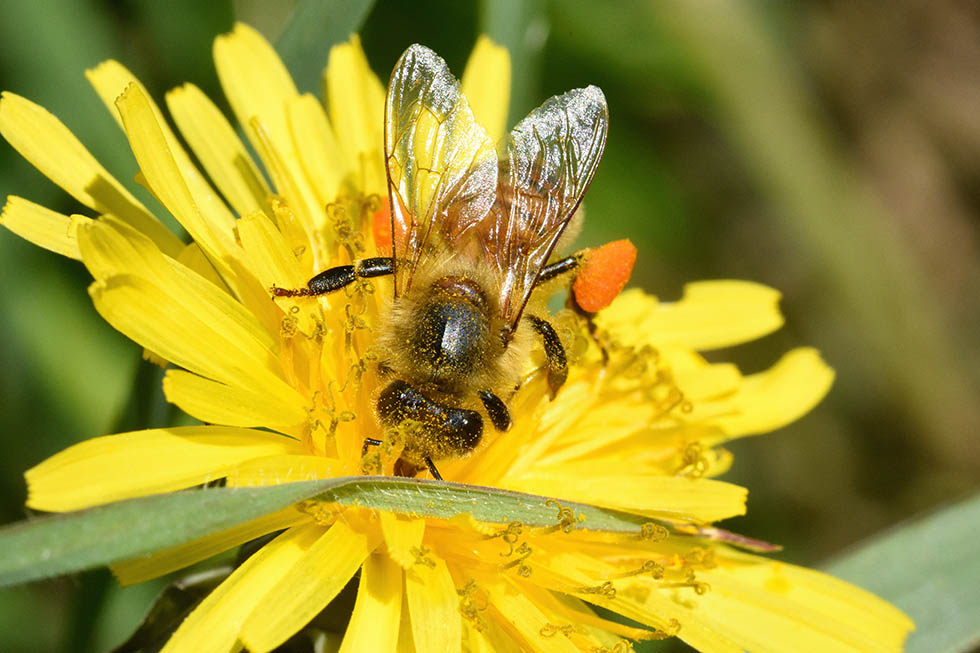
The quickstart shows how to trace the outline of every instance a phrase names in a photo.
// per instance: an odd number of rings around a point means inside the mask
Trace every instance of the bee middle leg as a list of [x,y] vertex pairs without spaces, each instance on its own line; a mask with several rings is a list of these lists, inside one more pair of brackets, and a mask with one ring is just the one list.
[[542,336],[545,354],[548,361],[547,380],[552,401],[556,396],[558,391],[566,381],[568,372],[566,352],[555,330],[549,322],[541,318],[532,315],[527,317],[537,332]]
[[341,289],[351,284],[358,278],[370,278],[393,274],[395,267],[395,259],[391,257],[364,258],[353,265],[343,265],[330,268],[316,275],[309,280],[306,288],[289,289],[272,286],[271,291],[274,296],[280,297],[313,296],[330,293]]
[[[578,269],[584,260],[585,251],[581,251],[558,260],[542,268],[535,285],[541,285],[564,274],[572,272]],[[597,326],[594,319],[596,313],[591,313],[581,308],[576,301],[573,292],[569,290],[568,304],[574,312],[585,320],[588,332],[593,341],[599,348],[604,364],[608,364],[609,355],[604,344],[598,335]]]

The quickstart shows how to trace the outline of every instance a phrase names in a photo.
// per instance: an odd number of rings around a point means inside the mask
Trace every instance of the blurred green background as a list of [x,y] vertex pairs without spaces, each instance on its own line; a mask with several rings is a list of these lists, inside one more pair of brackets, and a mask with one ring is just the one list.
[[[733,359],[749,372],[764,369],[792,346],[815,345],[839,373],[833,391],[812,414],[779,433],[732,443],[736,463],[726,479],[750,487],[749,516],[725,522],[730,529],[784,544],[783,560],[812,565],[889,525],[969,494],[980,486],[980,394],[978,208],[980,201],[980,15],[966,3],[940,0],[931,3],[828,0],[808,2],[606,3],[566,0],[472,4],[443,0],[370,4],[361,35],[369,60],[383,80],[403,48],[416,41],[436,49],[460,75],[477,33],[487,31],[511,48],[516,64],[511,116],[514,121],[552,94],[591,83],[605,90],[611,113],[608,149],[588,197],[585,245],[628,235],[641,251],[633,282],[664,299],[677,298],[688,280],[746,278],[781,289],[787,324],[780,332],[735,350],[711,353],[712,360]],[[83,267],[0,232],[0,523],[25,518],[23,471],[72,443],[108,432],[167,424],[176,417],[159,396],[159,372],[140,361],[140,350],[98,319],[85,291],[89,279]],[[28,97],[54,112],[119,179],[131,180],[137,169],[123,137],[83,77],[83,70],[110,56],[129,66],[157,97],[185,80],[198,84],[226,110],[211,60],[211,39],[242,19],[280,43],[306,90],[314,90],[328,45],[360,17],[351,6],[321,33],[286,38],[296,3],[239,2],[50,0],[0,3],[0,87]],[[119,589],[105,571],[0,591],[0,650],[86,651],[111,649],[130,633],[160,585]],[[3,143],[0,147],[0,198],[13,193],[66,213],[83,210]],[[153,207],[152,201],[132,182],[129,187]]]

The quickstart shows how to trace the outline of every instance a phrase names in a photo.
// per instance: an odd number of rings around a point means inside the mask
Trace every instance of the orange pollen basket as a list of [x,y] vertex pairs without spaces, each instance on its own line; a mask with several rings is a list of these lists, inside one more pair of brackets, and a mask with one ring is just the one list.
[[576,303],[586,312],[596,312],[610,305],[625,286],[631,276],[637,257],[637,249],[627,238],[608,243],[599,248],[588,253],[585,261],[577,275],[572,288],[574,293]]

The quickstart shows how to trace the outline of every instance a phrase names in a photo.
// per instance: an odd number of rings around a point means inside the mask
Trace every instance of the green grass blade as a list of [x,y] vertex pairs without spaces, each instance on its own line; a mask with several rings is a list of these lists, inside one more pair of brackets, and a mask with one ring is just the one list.
[[980,642],[980,558],[977,554],[976,535],[980,528],[980,495],[970,499],[876,537],[864,545],[834,560],[824,567],[825,571],[863,587],[890,601],[906,612],[917,624],[908,642],[907,652],[973,651]]
[[[215,488],[185,491],[128,500],[76,512],[43,517],[0,528],[0,586],[26,582],[57,575],[71,573],[143,555],[221,531],[311,497],[329,503],[393,511],[425,517],[447,518],[466,513],[481,521],[496,523],[522,522],[526,526],[549,526],[633,534],[639,537],[649,536],[651,518],[572,502],[557,502],[545,497],[476,486],[393,477],[348,477],[257,488]],[[696,532],[688,529],[682,536],[695,534],[753,548],[759,543],[719,531]],[[571,509],[574,519],[562,520],[561,508]]]
[[353,33],[358,32],[374,4],[374,0],[303,0],[298,4],[289,23],[276,43],[276,48],[286,65],[301,92],[319,92],[321,75],[326,64],[330,48],[337,43],[344,41]]

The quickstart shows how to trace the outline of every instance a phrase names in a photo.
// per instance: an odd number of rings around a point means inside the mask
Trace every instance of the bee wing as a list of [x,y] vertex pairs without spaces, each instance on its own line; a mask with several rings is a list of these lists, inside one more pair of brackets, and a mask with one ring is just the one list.
[[387,91],[385,115],[385,152],[392,221],[393,254],[395,258],[395,295],[403,294],[411,285],[413,275],[427,257],[437,254],[442,246],[452,247],[452,243],[486,217],[494,201],[497,182],[497,159],[493,142],[475,118],[444,60],[423,45],[413,45],[402,55],[393,72]]
[[604,150],[608,126],[608,108],[602,91],[594,85],[553,97],[531,113],[512,130],[508,144],[508,158],[500,164],[498,193],[484,239],[486,252],[495,264],[501,280],[500,314],[512,329],[517,323],[533,289],[540,271],[547,261],[561,234],[588,189]]

